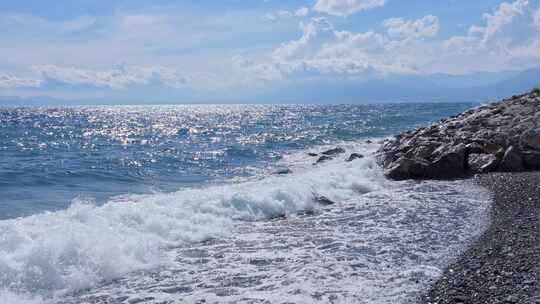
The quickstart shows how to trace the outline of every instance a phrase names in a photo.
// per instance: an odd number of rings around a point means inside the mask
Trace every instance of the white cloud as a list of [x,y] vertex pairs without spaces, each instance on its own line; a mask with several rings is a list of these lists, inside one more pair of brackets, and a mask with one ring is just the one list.
[[323,42],[334,37],[334,27],[324,18],[318,17],[316,18],[312,18],[309,23],[305,24],[301,21],[300,26],[303,33],[302,37],[300,39],[284,43],[274,51],[274,56],[279,59],[290,59],[308,56],[307,53],[313,50],[313,46],[322,41]]
[[442,42],[439,48],[439,57],[433,63],[432,68],[455,72],[466,72],[472,70],[496,71],[516,68],[518,64],[522,67],[534,67],[540,65],[540,28],[534,26],[536,22],[536,13],[528,0],[517,0],[513,2],[502,2],[493,13],[485,13],[483,17],[485,24],[471,26],[466,35],[452,37]]
[[79,32],[87,29],[96,24],[97,20],[95,17],[85,15],[72,19],[61,21],[56,21],[54,22],[37,16],[25,14],[0,14],[0,25],[7,27],[14,28],[21,31],[24,30],[28,30],[35,31],[36,29],[48,32],[48,34],[58,34],[56,35],[66,34],[74,32]]
[[270,13],[266,15],[266,18],[273,21],[282,18],[290,18],[294,16],[295,15],[291,12],[286,10],[280,10],[273,13]]
[[538,31],[539,30],[540,32],[540,9],[538,9],[534,14],[534,23]]
[[172,87],[178,87],[186,83],[187,79],[179,74],[176,70],[164,67],[147,67],[129,66],[121,65],[108,69],[101,70],[72,67],[65,67],[53,65],[39,65],[32,68],[46,80],[53,80],[72,85],[85,85],[99,87],[107,87],[113,89],[121,89],[126,88],[132,85],[147,85],[153,82],[157,82]]
[[284,19],[296,17],[304,17],[308,15],[309,13],[309,8],[305,7],[302,7],[294,11],[283,10],[279,10],[273,13],[269,13],[264,16],[264,19],[271,21],[275,21],[279,19]]
[[[262,47],[244,42],[255,37],[267,37],[278,31],[283,32],[290,28],[293,22],[272,24],[260,22],[260,11],[232,11],[224,13],[219,12],[199,15],[155,8],[151,11],[116,11],[113,15],[101,17],[95,20],[91,17],[82,17],[66,21],[54,21],[28,15],[0,15],[0,28],[5,27],[9,30],[0,33],[0,42],[10,48],[0,48],[0,58],[9,58],[10,74],[16,75],[15,71],[33,72],[36,79],[50,80],[69,85],[79,85],[115,89],[158,83],[171,87],[188,87],[194,90],[212,90],[239,85],[245,85],[248,79],[231,59],[234,55],[245,50],[256,55]],[[300,16],[310,11],[306,8],[301,8],[289,13]],[[123,69],[113,65],[119,62],[128,63]],[[92,29],[91,33],[78,33],[84,29]]]
[[512,23],[516,17],[524,15],[526,11],[529,6],[529,0],[517,0],[516,2],[510,3],[503,2],[499,7],[493,14],[486,13],[482,16],[486,21],[486,26],[472,26],[469,30],[469,35],[477,35],[481,36],[483,42],[487,42],[503,29],[506,26]]
[[393,18],[385,20],[383,24],[387,30],[389,36],[395,38],[405,39],[436,36],[440,29],[439,20],[436,16],[429,15],[417,20],[408,21],[401,18]]
[[51,23],[44,19],[36,16],[24,14],[15,14],[4,14],[0,15],[0,25],[8,27],[15,27],[19,29],[27,27],[36,27],[41,28],[45,27],[45,28],[49,29]]
[[388,21],[386,27],[389,33],[379,33],[372,31],[357,33],[346,31],[339,31],[325,18],[312,18],[308,24],[301,23],[302,36],[298,39],[283,44],[274,51],[272,58],[274,66],[286,75],[291,74],[295,75],[308,73],[315,74],[352,75],[359,77],[373,76],[394,73],[416,73],[413,60],[406,55],[416,52],[415,44],[427,36],[434,36],[438,31],[439,27],[437,18],[433,16],[427,16],[418,20],[411,20],[395,19]]
[[24,78],[22,78],[10,75],[0,73],[0,88],[3,89],[27,88],[34,88],[39,87],[42,83],[42,81],[38,79]]
[[[253,88],[258,84],[265,85],[302,77],[352,78],[357,79],[384,76],[388,74],[447,73],[465,73],[479,70],[494,71],[540,66],[540,12],[531,0],[506,0],[494,10],[483,15],[478,24],[459,36],[444,38],[439,37],[440,26],[438,17],[430,15],[413,20],[398,17],[384,20],[381,27],[359,32],[337,26],[348,22],[337,21],[336,26],[329,21],[335,18],[313,17],[317,13],[306,7],[272,12],[271,18],[285,22],[261,22],[261,11],[237,12],[226,16],[183,14],[160,10],[122,13],[117,11],[114,15],[97,20],[89,16],[66,21],[53,22],[35,17],[22,15],[0,16],[0,27],[4,26],[11,30],[0,35],[1,42],[11,48],[0,48],[0,57],[9,58],[14,70],[5,72],[15,76],[29,66],[34,66],[35,79],[0,75],[0,88],[44,87],[48,79],[65,84],[88,86],[117,90],[135,86],[156,85],[205,91],[216,90],[230,91],[232,87]],[[313,10],[341,16],[383,5],[386,1],[318,0]],[[271,46],[277,34],[287,33],[299,19],[300,29],[299,38]],[[78,33],[88,29],[96,30],[86,36]],[[127,65],[115,66],[116,62],[127,62]],[[74,32],[78,35],[64,35]]]
[[295,16],[299,17],[303,17],[308,15],[309,13],[309,8],[305,7],[302,7],[298,9],[295,12]]
[[384,31],[357,32],[338,30],[326,19],[321,17],[313,18],[307,23],[299,23],[302,34],[300,38],[282,44],[274,50],[270,57],[258,62],[266,67],[260,70],[269,72],[275,78],[278,73],[283,77],[325,75],[333,77],[347,76],[354,77],[373,77],[391,74],[467,73],[478,71],[497,71],[528,67],[540,66],[540,10],[533,10],[530,2],[526,0],[517,0],[512,2],[504,2],[492,12],[483,14],[484,24],[472,26],[465,35],[441,39],[437,38],[440,28],[439,17],[430,15],[414,20],[399,18],[386,19],[383,23]]
[[383,6],[386,0],[317,0],[314,6],[314,10],[320,12],[338,16],[347,16],[361,11]]
[[128,41],[134,43],[144,43],[142,44],[155,43],[158,45],[165,45],[176,39],[186,39],[178,36],[178,29],[174,27],[181,25],[176,23],[179,21],[173,16],[165,14],[148,14],[142,13],[140,14],[131,14],[116,16],[113,26],[114,28],[114,38],[123,41]]

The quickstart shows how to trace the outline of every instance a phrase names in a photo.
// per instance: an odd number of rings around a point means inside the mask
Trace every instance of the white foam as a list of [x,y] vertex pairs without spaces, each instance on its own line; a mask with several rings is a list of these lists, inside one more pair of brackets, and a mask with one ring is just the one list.
[[40,304],[44,302],[44,301],[41,297],[37,296],[29,295],[22,293],[16,293],[5,289],[1,289],[0,292],[0,303],[13,304]]
[[[136,270],[153,268],[171,263],[175,260],[165,249],[188,243],[229,235],[236,220],[255,220],[317,208],[313,199],[314,193],[326,196],[335,201],[344,201],[365,192],[384,188],[386,183],[372,156],[349,163],[339,157],[321,166],[303,165],[296,166],[298,171],[290,176],[270,176],[261,180],[181,191],[168,194],[125,196],[114,199],[101,207],[78,199],[67,210],[36,215],[24,218],[0,221],[0,287],[8,291],[0,293],[2,297],[20,297],[20,301],[40,302],[39,297],[49,299],[86,288]],[[374,149],[369,146],[357,146],[358,151],[368,154]],[[28,298],[28,293],[35,298]]]
[[263,303],[267,302],[322,303],[358,303],[381,304],[412,303],[441,275],[444,268],[485,229],[490,204],[485,191],[461,181],[453,182],[414,182],[394,183],[398,186],[355,197],[314,213],[300,214],[273,221],[235,222],[234,233],[225,238],[175,248],[176,262],[168,267],[147,273],[133,273],[112,284],[107,284],[63,300],[67,303],[93,303],[97,300],[114,302],[120,296],[125,302],[164,303],[174,302],[197,303]]

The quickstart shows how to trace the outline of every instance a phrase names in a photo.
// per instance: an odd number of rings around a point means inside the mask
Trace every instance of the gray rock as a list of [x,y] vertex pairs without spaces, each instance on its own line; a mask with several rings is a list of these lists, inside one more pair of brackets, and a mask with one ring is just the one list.
[[475,153],[468,156],[468,164],[469,170],[473,173],[485,173],[492,172],[496,170],[499,164],[499,159],[495,155],[491,154],[479,154]]
[[317,155],[319,154],[315,153],[310,152],[309,154],[308,152],[308,156],[315,157],[319,156]]
[[333,157],[328,156],[324,155],[320,157],[319,157],[315,163],[315,164],[319,164],[333,159]]
[[466,145],[465,150],[466,148],[466,154],[482,154],[486,153],[486,152],[483,147],[479,144],[475,142],[474,142]]
[[[505,133],[501,132],[494,132],[489,136],[491,137],[491,141],[496,145],[500,147],[504,147],[508,145],[508,137]],[[497,127],[501,126],[502,125],[498,124]]]
[[424,144],[417,147],[411,149],[407,156],[411,158],[418,158],[427,159],[431,158],[433,152],[437,150],[438,147],[439,149],[440,144],[438,143],[424,143]]
[[165,288],[161,290],[163,292],[172,294],[173,292],[174,294],[181,293],[188,293],[193,291],[193,288],[192,288],[188,286],[172,286],[174,287]]
[[349,162],[351,162],[357,159],[360,159],[364,158],[364,155],[357,153],[352,153],[346,161]]
[[540,151],[540,128],[536,128],[536,129],[533,128],[528,130],[521,135],[520,141],[522,148],[527,149],[531,149],[535,150]]
[[518,303],[519,299],[519,297],[515,295],[511,295],[509,296],[505,299],[505,303]]
[[293,171],[289,168],[281,168],[277,169],[274,173],[274,174],[281,175],[285,175],[293,173]]
[[453,302],[456,303],[465,303],[468,299],[469,298],[463,295],[457,295],[453,297]]
[[400,180],[420,178],[425,178],[426,170],[429,166],[429,162],[425,160],[417,159],[413,159],[402,157],[392,163],[392,165],[385,170],[385,176],[392,179],[396,180]]
[[[496,144],[492,142],[485,142],[485,144],[483,146],[485,153],[495,154],[500,153],[504,153],[505,150],[503,146]],[[491,136],[489,135],[488,135],[486,136]]]
[[408,131],[397,135],[392,139],[384,142],[377,155],[377,160],[384,168],[387,177],[395,179],[423,179],[427,178],[448,179],[464,176],[469,172],[516,171],[540,169],[540,99],[531,99],[528,93],[488,105],[469,110],[459,115],[442,120],[427,127],[420,128],[415,131]]
[[466,162],[466,158],[463,150],[456,150],[452,151],[443,154],[426,168],[426,177],[436,179],[447,179],[459,177],[463,176],[465,174],[467,165]]
[[330,149],[323,152],[322,153],[323,155],[330,156],[334,156],[336,155],[345,153],[345,149],[344,149],[340,147],[335,147],[337,148]]
[[499,166],[499,170],[505,172],[517,172],[525,170],[523,159],[521,154],[514,146],[510,146],[506,151]]
[[337,203],[331,200],[325,196],[323,196],[315,195],[314,200],[316,202],[322,205],[323,205],[327,206],[336,204]]
[[525,151],[521,154],[523,155],[523,159],[525,166],[527,169],[536,170],[540,170],[540,152],[536,151]]

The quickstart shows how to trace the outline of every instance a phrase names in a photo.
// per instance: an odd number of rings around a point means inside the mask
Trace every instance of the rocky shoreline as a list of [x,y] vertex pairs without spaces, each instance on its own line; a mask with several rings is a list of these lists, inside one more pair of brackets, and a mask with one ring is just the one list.
[[527,172],[525,173],[494,173],[476,176],[474,180],[492,191],[494,196],[494,203],[492,211],[492,221],[489,228],[477,242],[470,248],[453,264],[448,267],[440,280],[434,284],[428,294],[420,302],[432,304],[459,303],[484,303],[488,304],[503,303],[531,304],[540,303],[540,172]]
[[531,92],[498,102],[472,109],[456,116],[443,120],[428,127],[423,127],[416,130],[403,133],[383,143],[378,155],[379,163],[385,168],[385,174],[388,178],[396,180],[413,179],[449,179],[469,176],[476,173],[503,172],[519,172],[540,169],[540,90],[536,89]]
[[400,134],[384,142],[377,155],[379,163],[384,167],[386,177],[394,180],[417,179],[451,179],[474,176],[474,181],[492,191],[494,199],[491,224],[488,229],[473,246],[466,251],[456,262],[447,268],[441,279],[434,284],[428,294],[422,297],[421,302],[430,304],[457,303],[540,303],[540,172],[526,172],[540,169],[540,90],[536,89],[531,92],[498,102],[472,109],[453,117],[439,121],[430,126]]

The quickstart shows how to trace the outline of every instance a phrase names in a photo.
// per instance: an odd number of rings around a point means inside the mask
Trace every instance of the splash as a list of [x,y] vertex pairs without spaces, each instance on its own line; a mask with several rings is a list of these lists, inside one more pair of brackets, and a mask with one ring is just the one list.
[[[383,188],[386,183],[372,156],[348,163],[339,157],[323,166],[313,166],[309,156],[291,165],[296,172],[289,176],[270,176],[242,182],[191,189],[187,189],[172,193],[158,193],[150,195],[129,195],[114,198],[104,205],[96,206],[91,201],[77,200],[66,210],[35,215],[29,217],[0,221],[0,286],[13,292],[36,295],[46,298],[53,298],[88,288],[137,270],[154,269],[174,262],[170,249],[187,244],[230,235],[238,221],[254,221],[289,215],[318,208],[316,197],[321,194],[335,202],[344,201],[370,191]],[[357,146],[356,149],[368,155],[373,152],[374,146]]]

